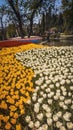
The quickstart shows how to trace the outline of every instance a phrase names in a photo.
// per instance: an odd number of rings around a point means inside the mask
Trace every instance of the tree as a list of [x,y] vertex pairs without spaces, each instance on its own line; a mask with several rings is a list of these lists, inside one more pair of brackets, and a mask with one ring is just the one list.
[[53,11],[55,4],[55,0],[51,1],[52,0],[43,0],[42,7],[40,9],[40,13],[42,17],[41,16],[41,21],[42,33],[44,33],[44,32],[49,30],[51,28],[52,24],[52,19]]
[[63,30],[63,22],[64,24],[63,19],[63,14],[60,12],[57,17],[57,27],[60,32],[64,31]]
[[20,33],[20,34],[23,39],[24,35],[24,31],[23,28],[22,24],[23,26],[22,18],[19,6],[19,1],[17,0],[7,0],[8,2],[8,3],[14,12],[14,14],[15,14],[19,25]]
[[29,25],[28,29],[29,37],[31,37],[29,36],[33,34],[33,22],[35,15],[40,7],[41,7],[41,5],[43,1],[44,0],[36,0],[38,1],[34,0],[27,0],[24,4],[24,8],[26,9],[25,13],[26,11],[26,14],[24,14],[29,22]]
[[25,16],[27,21],[28,21],[29,25],[28,30],[29,36],[29,38],[31,34],[32,36],[33,32],[33,24],[35,15],[39,13],[44,12],[44,14],[46,10],[47,11],[50,6],[52,9],[55,3],[55,0],[54,1],[48,0],[26,0],[24,3],[24,0],[22,2],[22,6],[23,12],[24,12],[22,16],[23,16],[25,20]]
[[7,32],[8,38],[13,37],[16,35],[16,30],[14,24],[9,24],[7,28]]
[[68,31],[66,32],[71,31],[73,30],[73,0],[62,0],[62,5],[63,13],[64,23],[64,27],[65,31]]
[[[7,19],[8,25],[13,25],[14,29],[15,31],[16,29],[15,33],[16,31],[16,36],[20,36],[19,26],[18,25],[18,21],[13,11],[12,9],[11,11],[11,9],[8,5],[7,10]],[[9,29],[8,27],[7,29]]]
[[6,37],[5,36],[4,24],[3,19],[6,13],[6,7],[7,6],[3,5],[1,6],[0,7],[0,21],[2,34],[2,39],[3,41]]
[[44,11],[42,15],[41,28],[41,33],[44,34],[45,30],[45,16]]
[[51,1],[52,0],[5,0],[9,2],[8,3],[12,9],[14,13],[13,16],[15,17],[12,19],[16,18],[16,22],[18,23],[20,31],[21,37],[24,37],[24,32],[23,25],[25,25],[26,20],[29,25],[29,36],[33,34],[33,25],[34,19],[36,14],[41,14],[39,13],[44,12],[45,15],[45,9],[47,11],[49,7],[53,7],[55,2],[55,0]]
[[[23,18],[24,20],[26,16],[28,21],[29,19],[30,23],[30,27],[29,30],[30,34],[28,35],[31,35],[33,31],[32,29],[33,23],[33,19],[36,11],[42,2],[42,0],[36,0],[38,1],[34,0],[25,0],[27,1],[22,0],[18,1],[20,0],[7,0],[9,4],[14,12],[14,14],[15,14],[18,21],[21,35],[21,37],[24,37],[24,33],[22,25],[23,25]],[[20,9],[19,6],[21,5],[22,6]],[[21,9],[22,7],[23,10],[22,12]],[[24,7],[26,9],[23,9]],[[25,13],[29,12],[28,13],[28,14]]]

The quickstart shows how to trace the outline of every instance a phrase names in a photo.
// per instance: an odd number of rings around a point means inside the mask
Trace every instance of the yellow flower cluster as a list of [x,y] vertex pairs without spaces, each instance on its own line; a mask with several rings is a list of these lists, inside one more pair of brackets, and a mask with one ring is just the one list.
[[27,102],[30,98],[30,92],[33,92],[34,90],[32,80],[31,82],[34,73],[33,72],[29,67],[29,69],[25,67],[22,66],[14,57],[14,55],[10,54],[12,55],[9,55],[5,56],[5,55],[0,58],[0,103],[1,101],[0,106],[0,122],[1,128],[2,126],[1,122],[4,122],[5,124],[5,129],[9,129],[10,130],[10,129],[12,126],[12,125],[16,124],[17,119],[20,114],[24,114],[25,113],[24,104],[24,103],[28,103]]
[[19,52],[27,50],[34,48],[42,48],[43,46],[44,45],[39,45],[31,43],[31,44],[24,45],[16,47],[6,48],[2,48],[2,51],[0,51],[0,55],[6,55],[7,54]]
[[14,55],[17,51],[18,52],[31,49],[34,48],[39,48],[43,47],[42,45],[30,44],[21,46],[17,47],[7,48],[2,48],[2,50],[0,50],[0,126],[1,130],[3,129],[10,130],[13,126],[13,129],[20,130],[21,130],[21,124],[18,123],[17,120],[19,116],[25,113],[25,109],[24,104],[27,103],[30,98],[30,92],[33,92],[34,90],[32,80],[34,73],[32,70],[32,69],[24,67],[15,59]]

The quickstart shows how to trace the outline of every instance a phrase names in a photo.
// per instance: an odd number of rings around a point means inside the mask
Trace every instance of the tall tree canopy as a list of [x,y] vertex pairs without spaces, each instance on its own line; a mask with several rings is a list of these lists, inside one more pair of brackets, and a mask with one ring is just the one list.
[[64,24],[65,30],[69,31],[67,30],[73,30],[73,0],[62,0],[62,4],[63,12],[64,20]]
[[8,3],[11,7],[14,12],[14,14],[15,14],[19,25],[20,33],[20,34],[23,39],[24,35],[24,31],[23,28],[22,24],[23,26],[22,18],[20,10],[19,0],[7,0]]
[[33,20],[35,16],[35,15],[39,10],[40,12],[38,13],[43,12],[44,12],[48,10],[48,8],[54,6],[55,0],[54,1],[48,0],[7,0],[8,3],[12,9],[13,10],[18,22],[20,30],[21,37],[24,37],[24,30],[22,25],[24,24],[23,21],[25,21],[26,18],[27,22],[28,20],[30,24],[29,29],[29,35],[33,34],[33,28],[32,30],[33,24]]

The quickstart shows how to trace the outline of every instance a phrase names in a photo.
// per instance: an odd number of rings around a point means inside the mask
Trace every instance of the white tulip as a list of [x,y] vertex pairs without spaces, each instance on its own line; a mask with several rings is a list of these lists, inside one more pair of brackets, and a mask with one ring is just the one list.
[[[56,83],[58,81],[58,77],[55,77],[54,81],[55,80]],[[57,71],[57,73],[58,73],[58,72]]]
[[43,98],[46,98],[48,96],[45,94],[43,94]]
[[51,80],[46,80],[46,84],[50,84],[51,82]]
[[67,92],[63,92],[63,95],[66,96],[67,94]]
[[59,93],[62,91],[59,89],[57,89],[56,92]]
[[55,87],[60,87],[60,83],[57,82],[55,85],[57,86]]
[[53,119],[49,118],[47,119],[47,123],[50,127],[51,126],[53,121],[51,120]]
[[50,84],[49,86],[51,89],[54,88],[54,84]]
[[67,122],[67,128],[69,129],[73,129],[73,123],[71,122]]
[[46,104],[43,104],[42,107],[45,111],[50,112],[51,111],[50,107]]
[[57,115],[53,115],[53,119],[55,122],[58,121],[58,116]]
[[50,94],[52,97],[54,94],[54,92],[51,91]]
[[64,96],[60,96],[60,100],[62,101],[66,98]]
[[48,99],[48,104],[52,104],[52,99]]
[[47,84],[42,85],[44,86],[45,89],[47,86]]
[[37,120],[34,124],[34,125],[37,129],[40,125],[40,122],[38,121]]
[[48,80],[48,76],[45,76],[45,80]]
[[30,116],[26,116],[25,119],[27,123],[31,121],[31,120]]
[[27,104],[31,104],[31,100],[29,100],[28,99]]
[[41,127],[37,128],[37,130],[44,130],[42,129],[44,128]]
[[38,87],[37,85],[35,90],[38,91],[40,89],[39,85]]
[[43,124],[42,127],[42,129],[40,130],[47,130],[48,129],[48,125],[47,124]]
[[41,121],[43,117],[43,114],[41,113],[37,115],[37,119],[39,119]]
[[70,84],[70,80],[68,79],[66,79],[66,83],[69,84]]
[[31,129],[32,128],[34,127],[34,124],[31,120],[28,125]]
[[58,96],[54,96],[54,100],[58,100]]
[[72,84],[73,83],[73,79],[71,79]]
[[70,86],[70,90],[72,90],[73,92],[73,86]]
[[48,88],[46,89],[46,93],[50,92],[51,90],[52,89]]
[[71,105],[71,109],[73,109],[73,105]]
[[56,127],[59,128],[61,128],[62,124],[61,122],[57,121],[56,123]]
[[62,127],[61,125],[60,130],[68,130],[63,126]]
[[37,102],[34,106],[34,112],[38,113],[39,112],[39,108],[40,106]]
[[67,99],[63,102],[65,102],[65,104],[71,104],[71,99]]
[[65,87],[63,86],[61,86],[61,90],[64,91]]
[[36,96],[37,98],[37,93],[36,92],[32,94],[34,95],[32,96]]
[[50,97],[51,99],[52,95],[50,93],[47,95],[49,99]]
[[43,91],[45,89],[44,85],[42,85],[41,88]]
[[72,96],[72,93],[70,92],[69,91],[68,96]]
[[51,112],[47,112],[46,115],[47,118],[51,118],[52,114]]
[[56,92],[56,96],[59,97],[60,97],[60,92]]
[[67,112],[63,115],[64,120],[66,121],[70,121],[71,113]]
[[40,95],[43,96],[44,92],[42,91],[41,90]]
[[57,114],[58,117],[60,118],[62,116],[62,112],[60,110]]
[[37,98],[36,96],[32,96],[32,101],[34,101],[35,102]]
[[63,107],[64,103],[65,102],[59,102],[59,106],[62,107]]
[[40,77],[43,77],[43,73],[40,73]]
[[65,105],[63,105],[63,109],[66,110],[69,108]]
[[44,98],[39,98],[38,101],[38,103],[42,103],[43,99]]

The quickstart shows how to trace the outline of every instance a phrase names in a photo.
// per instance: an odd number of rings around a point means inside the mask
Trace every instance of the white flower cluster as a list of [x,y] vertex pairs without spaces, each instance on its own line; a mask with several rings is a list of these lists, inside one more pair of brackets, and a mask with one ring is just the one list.
[[[46,47],[47,48],[38,49],[34,49],[16,54],[16,59],[20,60],[23,65],[29,67],[33,68],[34,72],[35,72],[34,81],[34,87],[35,89],[33,94],[31,98],[31,102],[29,105],[30,108],[32,108],[29,114],[27,114],[26,118],[26,122],[27,122],[29,127],[31,128],[35,128],[38,130],[53,130],[57,128],[57,129],[62,130],[73,130],[73,47],[56,47],[52,48]],[[34,114],[34,119],[33,117]]]

